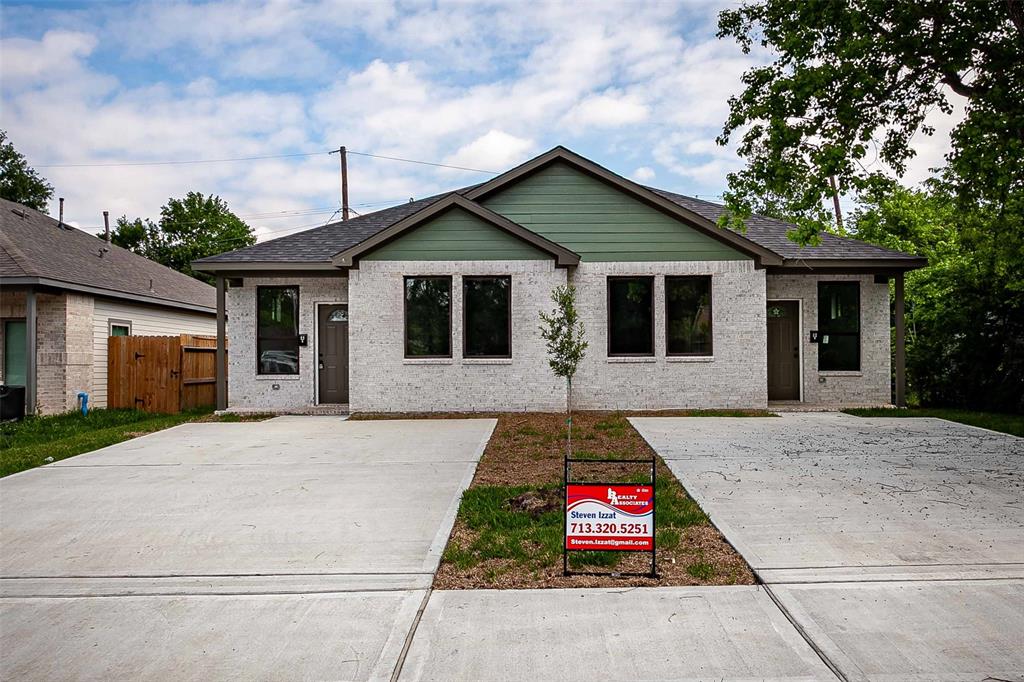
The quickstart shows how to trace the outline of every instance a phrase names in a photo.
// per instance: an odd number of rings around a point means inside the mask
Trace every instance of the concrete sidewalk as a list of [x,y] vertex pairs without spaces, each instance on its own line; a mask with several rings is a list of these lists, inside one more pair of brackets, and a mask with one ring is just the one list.
[[331,417],[285,417],[258,423],[188,424],[0,480],[0,679],[390,679],[429,587],[454,520],[461,492],[469,483],[495,420],[349,421]]
[[1024,679],[1024,483],[1024,439],[935,419],[868,419],[833,413],[804,413],[771,418],[632,418],[632,422],[751,566],[771,594],[814,645],[847,680]]

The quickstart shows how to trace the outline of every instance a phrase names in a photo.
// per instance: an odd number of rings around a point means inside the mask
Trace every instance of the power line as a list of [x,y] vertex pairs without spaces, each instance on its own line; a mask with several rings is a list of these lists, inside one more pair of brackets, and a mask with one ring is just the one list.
[[38,168],[79,168],[102,167],[147,166],[154,166],[200,164],[235,162],[285,158],[304,157],[330,154],[326,151],[319,152],[297,153],[290,154],[211,159],[203,159],[160,161],[132,162],[52,164],[34,166]]
[[395,157],[378,155],[348,150],[347,153],[357,155],[374,158],[436,167],[449,168],[459,170],[497,175],[499,172],[438,163]]

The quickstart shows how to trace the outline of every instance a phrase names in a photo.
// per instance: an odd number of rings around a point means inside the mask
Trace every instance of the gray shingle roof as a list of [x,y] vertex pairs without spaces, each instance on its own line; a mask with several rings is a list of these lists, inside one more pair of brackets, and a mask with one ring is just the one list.
[[[467,187],[451,192],[396,206],[345,221],[331,224],[260,243],[250,247],[202,259],[198,263],[328,262],[336,254],[353,246],[452,193],[464,194],[474,187]],[[816,246],[800,246],[786,236],[795,226],[786,222],[754,214],[746,223],[746,238],[788,260],[811,259],[903,259],[915,262],[919,257],[851,239],[823,233],[821,245]],[[713,222],[718,220],[724,210],[721,205],[651,187],[647,187],[653,192]]]
[[[167,305],[205,308],[213,311],[216,307],[216,293],[214,288],[198,280],[116,246],[107,244],[95,236],[69,226],[61,227],[58,221],[40,212],[0,198],[0,280],[10,278],[38,278],[103,290],[113,297],[143,298]],[[110,249],[100,256],[103,247]]]

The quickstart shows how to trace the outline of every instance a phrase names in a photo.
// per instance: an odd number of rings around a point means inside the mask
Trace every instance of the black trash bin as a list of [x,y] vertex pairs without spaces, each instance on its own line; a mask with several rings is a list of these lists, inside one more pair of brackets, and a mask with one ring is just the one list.
[[19,420],[23,419],[25,414],[25,386],[13,386],[0,384],[0,421],[5,421],[14,419]]

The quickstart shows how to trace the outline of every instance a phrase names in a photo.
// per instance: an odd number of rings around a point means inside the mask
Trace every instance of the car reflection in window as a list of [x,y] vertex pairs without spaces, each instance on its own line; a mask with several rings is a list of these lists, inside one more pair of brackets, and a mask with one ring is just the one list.
[[266,350],[261,355],[260,359],[261,373],[268,374],[294,374],[298,372],[298,354],[292,351]]

